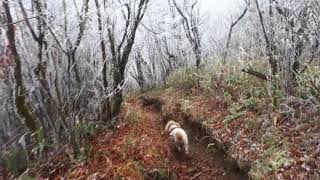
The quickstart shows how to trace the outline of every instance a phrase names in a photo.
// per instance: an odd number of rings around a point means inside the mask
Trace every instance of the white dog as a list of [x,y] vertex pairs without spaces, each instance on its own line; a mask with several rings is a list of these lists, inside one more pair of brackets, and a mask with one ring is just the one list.
[[188,155],[189,151],[188,137],[185,131],[181,128],[180,124],[174,121],[170,121],[166,124],[165,129],[166,132],[169,132],[170,135],[172,140],[173,140],[178,150],[181,151],[183,150],[186,155],[187,153]]

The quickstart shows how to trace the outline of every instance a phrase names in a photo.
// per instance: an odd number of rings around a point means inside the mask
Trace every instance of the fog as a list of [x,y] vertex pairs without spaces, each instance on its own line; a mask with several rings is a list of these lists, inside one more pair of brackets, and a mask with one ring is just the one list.
[[201,10],[206,14],[208,19],[207,22],[210,27],[214,27],[216,28],[218,27],[221,31],[225,31],[228,30],[224,27],[229,23],[232,16],[236,16],[239,11],[244,4],[243,0],[201,0]]

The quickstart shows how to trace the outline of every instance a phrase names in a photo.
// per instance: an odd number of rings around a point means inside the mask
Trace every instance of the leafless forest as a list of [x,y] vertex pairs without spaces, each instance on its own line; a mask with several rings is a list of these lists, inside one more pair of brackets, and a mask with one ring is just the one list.
[[[316,0],[241,0],[239,6],[223,18],[224,27],[209,25],[207,13],[201,9],[201,0],[19,0],[1,0],[0,13],[0,144],[1,151],[0,158],[0,174],[9,171],[11,175],[18,175],[44,158],[47,152],[57,152],[69,149],[75,159],[86,156],[89,136],[93,135],[96,129],[113,127],[117,125],[126,97],[135,94],[172,87],[195,89],[209,96],[217,96],[236,102],[254,97],[254,102],[262,106],[261,114],[273,114],[267,117],[271,123],[265,129],[276,126],[280,119],[290,119],[298,131],[306,123],[315,123],[314,128],[319,126],[320,98],[320,2]],[[320,167],[320,133],[315,131],[311,136],[306,136],[305,147],[312,147],[316,163],[315,167]]]

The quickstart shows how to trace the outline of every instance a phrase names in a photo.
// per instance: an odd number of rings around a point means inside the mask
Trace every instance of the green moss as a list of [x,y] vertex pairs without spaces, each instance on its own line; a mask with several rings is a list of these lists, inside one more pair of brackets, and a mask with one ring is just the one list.
[[77,155],[78,160],[82,161],[88,159],[88,158],[91,154],[92,149],[91,144],[89,141],[92,136],[96,134],[98,130],[104,129],[107,127],[102,123],[100,123],[92,121],[87,121],[83,120],[78,123],[75,128],[75,139],[77,147],[79,151],[79,152]]
[[34,134],[38,129],[38,128],[37,124],[35,120],[32,116],[31,113],[31,109],[26,103],[25,96],[23,95],[18,95],[18,91],[16,94],[16,105],[17,111],[20,116],[24,118],[25,124]]
[[8,171],[15,176],[20,175],[27,167],[28,166],[27,161],[27,157],[24,150],[18,147],[14,146],[15,147],[12,147],[7,151],[6,152],[2,151],[1,154],[2,159],[4,159],[4,162]]
[[290,159],[288,157],[286,153],[287,152],[282,151],[275,153],[271,158],[269,164],[270,169],[271,167],[271,171],[275,171],[279,169],[279,168],[285,166],[283,165],[288,165],[292,163],[293,161]]
[[169,179],[169,176],[167,170],[163,169],[159,169],[158,173],[159,171],[159,180],[165,180]]
[[136,140],[133,138],[135,137],[129,136],[126,142],[126,145],[125,145],[127,149],[130,148],[134,147],[136,143]]
[[231,121],[240,117],[246,114],[244,113],[246,112],[241,111],[239,112],[233,112],[232,114],[228,115],[224,118],[223,122],[226,126]]

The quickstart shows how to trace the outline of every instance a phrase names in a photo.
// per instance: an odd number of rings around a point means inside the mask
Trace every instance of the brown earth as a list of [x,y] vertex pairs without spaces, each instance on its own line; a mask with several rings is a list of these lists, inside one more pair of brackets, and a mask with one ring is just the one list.
[[[122,119],[115,132],[103,132],[94,137],[92,141],[92,156],[89,162],[77,164],[70,172],[64,175],[68,179],[162,179],[186,179],[190,180],[195,179],[203,180],[212,179],[245,179],[246,177],[239,171],[235,168],[229,167],[227,162],[224,161],[224,154],[217,152],[210,152],[215,149],[209,149],[207,143],[198,134],[194,133],[187,126],[183,125],[189,135],[190,145],[190,155],[183,155],[175,150],[169,140],[168,135],[164,133],[164,121],[168,120],[163,118],[162,114],[147,107],[142,107],[141,103],[138,103],[137,98],[133,97],[128,99],[124,108],[125,110],[122,114]],[[57,179],[62,176],[56,176]]]
[[206,96],[199,92],[189,92],[187,93],[177,90],[168,89],[161,93],[162,100],[166,102],[164,112],[175,114],[175,109],[181,109],[191,117],[193,121],[203,125],[204,129],[208,131],[209,135],[218,142],[229,156],[236,160],[239,167],[246,170],[250,170],[249,175],[250,178],[266,179],[320,179],[320,131],[319,114],[313,114],[301,113],[308,117],[304,120],[287,117],[278,113],[269,114],[264,107],[255,107],[244,110],[242,115],[226,122],[226,116],[231,115],[230,108],[230,104],[228,104],[220,97]]
[[[268,179],[319,179],[320,175],[319,137],[320,123],[315,120],[310,122],[311,118],[319,117],[319,115],[311,115],[309,120],[301,121],[298,126],[297,121],[278,114],[268,114],[263,111],[263,107],[255,107],[246,109],[243,114],[226,121],[226,117],[231,116],[230,105],[221,98],[202,95],[201,92],[186,93],[178,90],[167,90],[147,93],[153,97],[152,101],[145,101],[141,97],[132,96],[126,99],[120,118],[120,122],[115,131],[101,132],[92,138],[92,154],[88,162],[78,163],[66,173],[60,173],[54,178],[66,177],[70,179],[204,179],[245,179],[249,178]],[[168,139],[168,135],[163,132],[165,122],[172,119],[180,122],[190,137],[190,156],[182,156],[174,150]],[[201,128],[197,129],[199,124]]]

